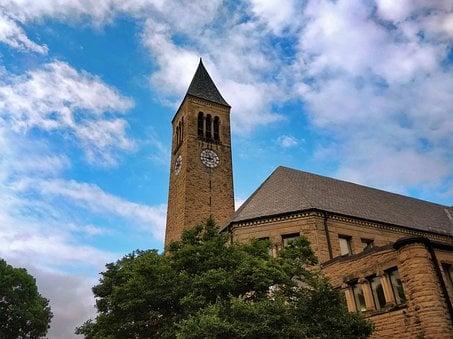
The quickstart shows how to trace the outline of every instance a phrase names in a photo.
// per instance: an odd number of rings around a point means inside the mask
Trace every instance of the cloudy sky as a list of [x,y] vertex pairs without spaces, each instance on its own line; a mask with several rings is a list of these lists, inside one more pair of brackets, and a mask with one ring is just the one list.
[[251,0],[247,1],[117,0],[0,0],[0,253],[10,264],[25,267],[36,276],[41,292],[50,299],[55,316],[50,333],[51,338],[72,338],[74,327],[93,315],[91,289],[104,265],[135,249],[162,248],[168,184],[170,137],[170,121],[187,88],[200,57],[232,109],[234,174],[236,202],[242,201],[280,164],[377,187],[448,205],[453,205],[453,2],[448,0],[335,0]]

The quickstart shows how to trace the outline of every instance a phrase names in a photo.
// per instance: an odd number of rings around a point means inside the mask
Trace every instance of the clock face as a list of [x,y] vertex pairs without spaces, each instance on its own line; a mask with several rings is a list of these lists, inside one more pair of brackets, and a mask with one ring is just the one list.
[[182,158],[180,154],[175,161],[174,168],[175,174],[178,175],[181,169],[182,162]]
[[201,160],[204,165],[210,168],[214,168],[218,166],[220,162],[218,155],[213,151],[211,150],[206,149],[201,152],[200,157]]

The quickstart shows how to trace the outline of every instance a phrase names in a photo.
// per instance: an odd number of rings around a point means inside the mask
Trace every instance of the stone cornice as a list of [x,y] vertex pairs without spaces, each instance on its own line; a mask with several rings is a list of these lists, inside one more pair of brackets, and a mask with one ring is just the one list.
[[272,223],[278,221],[284,221],[289,220],[296,219],[309,216],[323,216],[322,212],[314,210],[299,212],[264,217],[241,221],[237,222],[232,222],[229,226],[231,230],[239,228],[258,225],[263,224]]
[[453,242],[453,238],[452,236],[431,232],[419,230],[412,228],[364,219],[351,216],[348,216],[315,209],[289,213],[264,217],[241,221],[233,222],[229,225],[229,229],[233,230],[237,228],[247,227],[264,224],[274,223],[274,222],[290,220],[306,217],[315,216],[322,217],[327,214],[328,219],[359,225],[371,228],[375,228],[400,234],[404,234],[412,236],[418,236],[427,237],[433,240],[437,240],[449,242]]

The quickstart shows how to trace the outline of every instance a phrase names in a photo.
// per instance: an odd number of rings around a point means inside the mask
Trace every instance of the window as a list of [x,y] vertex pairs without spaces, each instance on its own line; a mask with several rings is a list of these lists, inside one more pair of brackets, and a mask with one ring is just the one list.
[[180,126],[181,130],[180,128],[181,138],[180,136],[179,141],[181,144],[184,139],[184,117],[182,117],[181,120],[180,124],[181,128]]
[[405,303],[406,299],[403,287],[398,270],[396,269],[398,268],[394,268],[387,271],[395,299],[396,304],[400,304]]
[[351,237],[347,236],[339,236],[339,240],[340,250],[341,255],[351,255],[352,253],[351,241]]
[[444,272],[445,279],[447,286],[448,294],[450,295],[450,299],[453,300],[453,265],[446,263],[442,263],[443,272]]
[[444,263],[442,266],[445,276],[447,282],[450,287],[453,288],[453,265]]
[[199,112],[198,117],[198,121],[197,125],[198,129],[198,136],[199,138],[203,138],[204,136],[204,116],[203,112]]
[[292,234],[282,235],[283,247],[285,247],[291,244],[292,242],[300,237],[300,235],[299,233],[296,233]]
[[380,277],[376,276],[372,276],[374,277],[369,278],[369,280],[373,297],[375,306],[376,309],[380,309],[384,307],[386,303],[385,295],[384,292]]
[[374,240],[370,239],[364,239],[362,238],[361,240],[362,250],[365,251],[370,249],[374,247]]
[[214,119],[214,124],[213,122],[214,130],[214,139],[215,141],[219,141],[219,126],[220,122],[219,117],[216,116]]
[[209,140],[212,139],[212,118],[210,114],[209,113],[206,117],[206,133],[205,138]]
[[356,306],[356,310],[362,312],[366,310],[366,305],[364,295],[362,288],[359,284],[356,283],[352,285],[352,289],[354,298],[354,301]]

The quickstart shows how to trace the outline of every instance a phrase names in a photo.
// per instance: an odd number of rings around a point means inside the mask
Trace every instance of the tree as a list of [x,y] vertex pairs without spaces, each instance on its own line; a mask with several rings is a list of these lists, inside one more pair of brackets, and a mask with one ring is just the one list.
[[15,268],[8,264],[2,259],[0,259],[0,338],[38,338],[46,335],[52,316],[48,300],[40,295],[37,288],[35,279],[22,268]]
[[99,283],[93,288],[98,312],[96,319],[88,321],[76,330],[76,334],[83,334],[87,338],[288,338],[366,338],[371,334],[372,326],[357,313],[349,313],[339,292],[331,287],[315,267],[317,261],[308,241],[302,237],[296,240],[289,246],[281,250],[277,258],[271,258],[268,249],[269,243],[265,241],[255,241],[245,244],[230,243],[229,235],[220,233],[211,219],[205,223],[183,233],[182,240],[171,244],[165,254],[160,254],[155,250],[133,252],[115,263],[107,264]]

